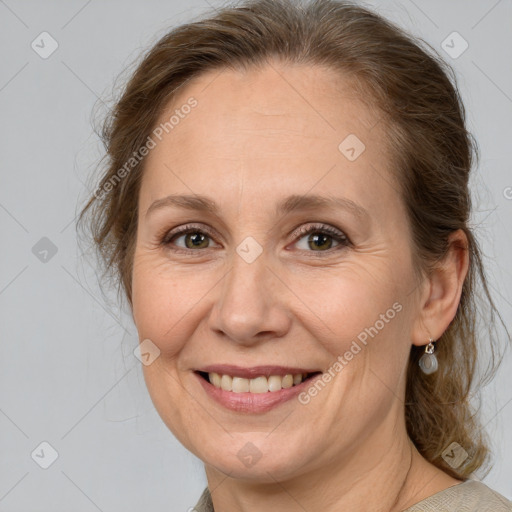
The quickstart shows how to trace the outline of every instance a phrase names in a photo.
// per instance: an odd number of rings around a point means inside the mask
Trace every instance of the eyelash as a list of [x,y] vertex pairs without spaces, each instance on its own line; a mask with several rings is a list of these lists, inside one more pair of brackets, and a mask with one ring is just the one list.
[[[325,254],[330,254],[335,251],[342,249],[350,245],[351,243],[347,236],[342,232],[335,228],[324,224],[305,225],[298,229],[294,234],[294,238],[299,240],[311,233],[322,234],[332,237],[339,245],[324,251],[304,251],[314,253]],[[199,233],[207,235],[213,239],[213,233],[208,228],[202,228],[192,225],[186,225],[176,231],[169,232],[161,239],[161,245],[171,249],[175,253],[189,254],[195,252],[201,251],[201,250],[177,248],[172,246],[172,241],[181,236],[191,233]]]

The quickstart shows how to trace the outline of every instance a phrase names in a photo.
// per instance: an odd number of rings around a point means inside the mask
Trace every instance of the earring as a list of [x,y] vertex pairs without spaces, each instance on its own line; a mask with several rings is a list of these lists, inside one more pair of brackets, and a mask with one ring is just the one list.
[[429,343],[425,347],[425,353],[421,357],[419,361],[419,365],[422,371],[426,374],[432,374],[438,370],[438,361],[436,356],[434,353],[435,348],[434,345],[434,340],[431,338],[429,338]]

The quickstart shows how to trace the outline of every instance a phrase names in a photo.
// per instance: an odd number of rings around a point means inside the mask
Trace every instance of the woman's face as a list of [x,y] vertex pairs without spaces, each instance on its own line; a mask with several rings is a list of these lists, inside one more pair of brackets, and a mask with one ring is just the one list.
[[[281,480],[347,459],[354,450],[377,458],[380,450],[388,450],[397,423],[402,425],[406,367],[411,343],[417,341],[418,303],[411,258],[411,238],[405,210],[392,176],[384,122],[352,93],[349,84],[332,71],[317,67],[272,65],[258,70],[209,72],[187,84],[159,120],[168,126],[153,133],[139,196],[138,227],[133,276],[133,315],[140,337],[149,353],[144,369],[146,384],[159,415],[179,440],[208,465],[234,477],[266,481]],[[298,385],[303,373],[314,375]],[[208,382],[208,372],[220,374]],[[212,208],[203,208],[203,197]]]

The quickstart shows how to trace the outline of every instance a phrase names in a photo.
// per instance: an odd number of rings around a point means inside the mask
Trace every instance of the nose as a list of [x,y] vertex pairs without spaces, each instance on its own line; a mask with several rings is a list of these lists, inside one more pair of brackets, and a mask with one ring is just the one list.
[[216,334],[240,345],[249,346],[284,336],[289,331],[291,323],[291,316],[286,304],[286,298],[290,292],[274,270],[269,267],[263,252],[255,261],[249,263],[235,253],[233,259],[232,267],[227,273],[221,285],[217,288],[218,292],[210,317],[210,327]]

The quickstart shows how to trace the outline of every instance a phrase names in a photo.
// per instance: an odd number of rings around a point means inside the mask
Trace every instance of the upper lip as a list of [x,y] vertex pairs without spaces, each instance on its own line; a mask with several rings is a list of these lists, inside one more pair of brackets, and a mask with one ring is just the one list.
[[262,376],[268,377],[273,375],[282,376],[289,374],[296,375],[296,374],[313,373],[318,372],[321,370],[295,367],[289,367],[270,365],[266,365],[250,367],[242,367],[234,365],[218,365],[210,365],[199,368],[195,371],[209,373],[216,373],[222,375],[226,375],[250,379]]

